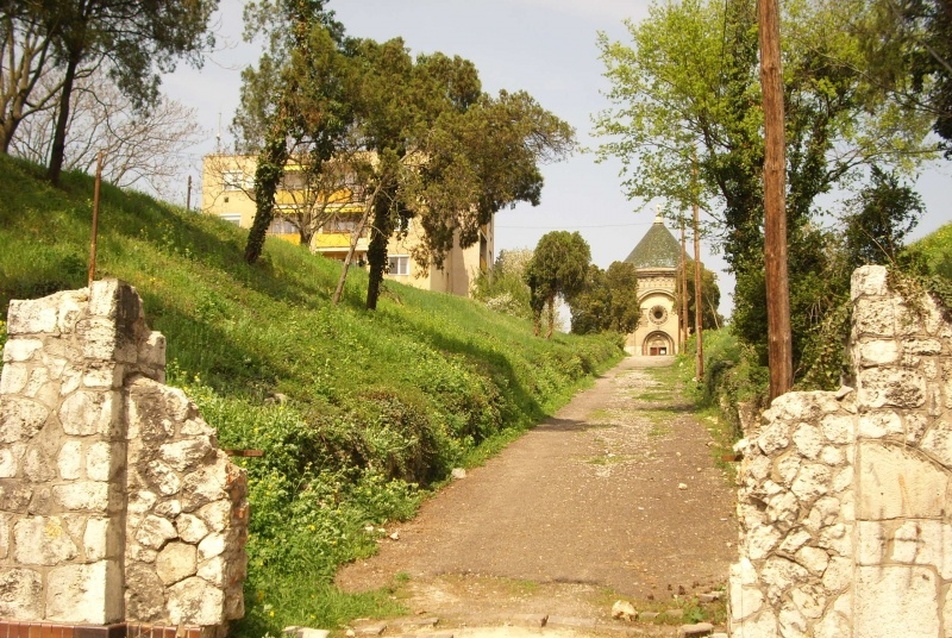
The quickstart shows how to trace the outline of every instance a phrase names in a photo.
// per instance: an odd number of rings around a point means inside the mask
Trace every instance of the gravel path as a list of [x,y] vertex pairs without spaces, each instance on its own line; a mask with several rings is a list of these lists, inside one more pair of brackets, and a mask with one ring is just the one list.
[[678,388],[659,384],[647,368],[671,364],[671,358],[628,357],[554,416],[425,503],[416,518],[397,527],[398,540],[385,539],[377,556],[344,567],[336,582],[349,592],[398,585],[397,593],[415,613],[437,615],[443,623],[487,625],[529,614],[610,622],[611,603],[620,598],[636,602],[636,607],[671,606],[686,597],[724,587],[729,563],[735,558],[734,491],[713,461],[710,435],[693,415]]

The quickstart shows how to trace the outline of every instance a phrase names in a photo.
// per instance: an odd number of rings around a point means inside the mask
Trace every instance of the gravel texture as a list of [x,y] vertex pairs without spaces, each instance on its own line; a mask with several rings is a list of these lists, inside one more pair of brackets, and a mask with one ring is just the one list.
[[[590,624],[609,630],[623,621],[611,620],[611,606],[617,599],[631,600],[637,609],[678,608],[681,600],[725,587],[729,564],[736,556],[737,525],[734,516],[734,488],[715,465],[711,437],[692,412],[679,387],[659,384],[647,368],[673,364],[670,357],[628,357],[557,413],[484,464],[456,480],[424,504],[416,518],[386,530],[398,539],[383,538],[378,555],[343,567],[336,581],[343,590],[358,591],[390,586],[414,614],[439,617],[442,626],[493,627],[507,624],[538,625],[544,618],[549,629],[589,634]],[[626,626],[628,635],[670,635],[672,627],[640,623]]]

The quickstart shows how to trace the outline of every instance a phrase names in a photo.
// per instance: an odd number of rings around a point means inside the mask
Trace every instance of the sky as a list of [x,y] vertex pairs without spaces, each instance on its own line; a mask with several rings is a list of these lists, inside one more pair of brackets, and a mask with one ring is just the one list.
[[[595,148],[600,141],[592,136],[592,117],[609,106],[603,92],[609,89],[597,45],[598,32],[604,32],[610,39],[630,42],[624,20],[639,21],[648,15],[649,0],[330,0],[329,5],[350,35],[383,41],[400,36],[413,54],[439,52],[464,57],[475,64],[486,92],[525,90],[545,108],[574,126],[581,148]],[[651,225],[661,202],[628,201],[622,189],[619,162],[597,163],[592,152],[578,152],[563,162],[543,166],[545,182],[539,207],[521,204],[496,215],[496,254],[505,249],[533,248],[541,236],[552,230],[578,231],[591,247],[593,262],[602,268],[625,259]],[[220,146],[225,149],[234,147],[228,128],[238,105],[241,69],[256,62],[261,53],[261,43],[245,43],[241,38],[243,1],[223,0],[212,23],[219,42],[200,71],[183,65],[162,80],[165,94],[195,110],[205,138],[183,158],[183,169],[200,180],[201,157]],[[916,239],[952,220],[946,195],[952,187],[952,166],[937,165],[924,173],[917,184],[928,210],[914,233]],[[717,274],[722,293],[720,312],[729,316],[733,281],[714,245],[702,239],[702,263]]]

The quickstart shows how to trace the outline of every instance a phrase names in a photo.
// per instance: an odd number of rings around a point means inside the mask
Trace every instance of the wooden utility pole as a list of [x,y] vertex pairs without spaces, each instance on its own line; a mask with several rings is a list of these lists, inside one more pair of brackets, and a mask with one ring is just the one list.
[[187,181],[187,192],[186,207],[186,211],[191,212],[191,204],[192,182],[192,177],[193,176],[189,175]]
[[792,388],[792,339],[791,335],[786,237],[784,105],[780,48],[780,33],[778,0],[758,0],[758,17],[763,108],[765,121],[764,194],[765,226],[765,265],[768,325],[768,362],[770,373],[770,399],[776,398]]
[[681,247],[679,277],[680,290],[679,327],[679,334],[682,338],[682,347],[678,349],[680,353],[686,344],[689,338],[689,312],[686,263],[686,240],[685,221],[683,211],[680,215]]
[[104,152],[100,151],[97,158],[97,166],[94,184],[94,189],[90,251],[90,255],[88,267],[88,286],[91,286],[95,278],[97,255],[98,233],[98,223],[100,203],[100,197]]
[[[693,206],[694,265],[695,321],[696,343],[696,379],[703,379],[704,370],[703,357],[703,341],[702,316],[703,303],[700,249],[699,220],[699,207],[695,198]],[[696,178],[696,164],[694,170]]]

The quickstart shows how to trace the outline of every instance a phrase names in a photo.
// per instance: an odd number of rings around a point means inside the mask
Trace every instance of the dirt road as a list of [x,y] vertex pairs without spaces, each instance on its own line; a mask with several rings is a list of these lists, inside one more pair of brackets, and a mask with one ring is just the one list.
[[609,624],[614,600],[631,600],[639,611],[686,608],[690,615],[694,595],[724,588],[729,563],[735,558],[736,527],[732,486],[714,463],[709,433],[691,412],[679,387],[673,384],[669,358],[628,357],[550,419],[519,439],[496,457],[450,485],[425,504],[416,518],[389,531],[398,533],[398,540],[385,539],[377,556],[345,567],[336,580],[344,590],[356,591],[396,585],[397,594],[414,613],[435,615],[450,626],[485,626],[544,616]]

